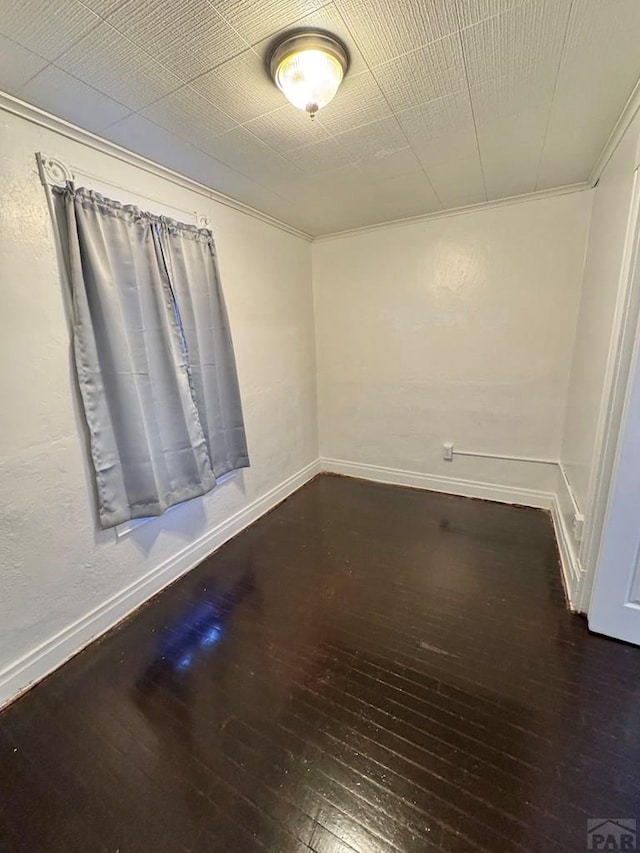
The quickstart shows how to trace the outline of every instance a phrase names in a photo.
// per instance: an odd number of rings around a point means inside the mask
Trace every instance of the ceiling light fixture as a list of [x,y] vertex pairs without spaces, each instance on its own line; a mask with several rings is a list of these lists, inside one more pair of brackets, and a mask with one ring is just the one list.
[[348,68],[348,55],[346,47],[335,37],[326,33],[314,31],[307,31],[288,35],[275,45],[271,54],[269,65],[272,78],[293,106],[308,113],[313,119],[318,111],[329,103],[335,95]]

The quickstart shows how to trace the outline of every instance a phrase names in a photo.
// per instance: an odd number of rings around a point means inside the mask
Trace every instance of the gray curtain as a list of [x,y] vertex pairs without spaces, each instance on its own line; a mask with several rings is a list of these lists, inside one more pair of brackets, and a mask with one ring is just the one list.
[[70,272],[76,369],[89,433],[96,480],[100,523],[105,529],[133,518],[159,515],[172,505],[210,491],[223,473],[249,465],[234,354],[211,232],[145,213],[132,206],[124,206],[85,189],[56,188],[58,214]]

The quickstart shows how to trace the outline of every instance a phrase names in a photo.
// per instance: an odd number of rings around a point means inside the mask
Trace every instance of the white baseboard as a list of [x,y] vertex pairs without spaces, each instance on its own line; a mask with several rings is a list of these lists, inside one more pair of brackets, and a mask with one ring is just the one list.
[[565,594],[569,609],[574,612],[579,612],[578,601],[578,596],[581,577],[581,568],[572,537],[567,527],[565,518],[562,512],[558,496],[555,495],[551,509],[552,519],[560,557],[561,571]]
[[320,470],[319,460],[315,460],[214,528],[167,560],[19,659],[0,672],[0,708],[55,670],[97,638],[115,626],[162,589],[193,568],[206,557],[259,518],[315,476]]
[[505,485],[499,485],[408,471],[404,470],[327,458],[320,458],[320,471],[385,483],[399,485],[462,496],[479,498],[504,503],[515,504],[552,510],[554,498],[553,493]]

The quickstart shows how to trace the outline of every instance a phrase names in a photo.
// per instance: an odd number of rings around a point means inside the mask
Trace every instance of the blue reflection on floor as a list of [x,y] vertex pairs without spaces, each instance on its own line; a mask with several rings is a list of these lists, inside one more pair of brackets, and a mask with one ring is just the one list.
[[138,685],[142,688],[146,683],[147,689],[154,683],[165,681],[172,676],[176,677],[189,670],[204,653],[217,645],[224,637],[225,624],[236,607],[255,588],[253,572],[249,571],[238,581],[225,589],[220,589],[220,581],[213,579],[203,584],[200,600],[192,602],[178,620],[166,626],[159,639],[155,656],[145,671]]
[[177,623],[170,626],[168,631],[160,639],[157,656],[171,664],[179,670],[184,670],[190,667],[199,651],[213,646],[223,637],[223,618],[230,612],[231,608],[222,606],[228,596],[224,596],[222,602],[212,601],[200,602],[190,607]]

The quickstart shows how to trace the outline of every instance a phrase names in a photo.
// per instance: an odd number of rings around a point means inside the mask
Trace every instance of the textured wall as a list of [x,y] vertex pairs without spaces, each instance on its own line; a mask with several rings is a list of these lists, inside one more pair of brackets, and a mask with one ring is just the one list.
[[[0,348],[1,352],[0,395],[3,401],[0,430],[0,670],[87,613],[317,457],[316,377],[310,248],[307,242],[8,114],[0,112]],[[68,331],[49,214],[33,155],[39,150],[139,194],[160,198],[170,205],[211,216],[236,351],[252,466],[209,495],[183,505],[116,542],[114,532],[97,530],[82,421],[73,387]]]
[[459,458],[449,464],[441,459],[442,440],[450,440],[461,449],[558,458],[565,398],[580,289],[591,193],[582,192],[314,243],[313,268],[318,346],[320,441],[323,456],[426,473],[531,488],[555,489],[547,469]]

